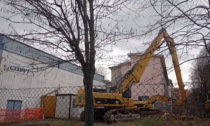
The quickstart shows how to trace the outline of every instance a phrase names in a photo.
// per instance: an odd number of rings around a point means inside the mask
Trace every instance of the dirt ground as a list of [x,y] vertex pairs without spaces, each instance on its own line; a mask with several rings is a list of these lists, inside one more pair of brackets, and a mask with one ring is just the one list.
[[[96,121],[94,124],[94,126],[210,126],[210,118],[203,117],[199,117],[188,115],[182,115],[176,116],[178,115],[163,113],[165,114],[146,115],[137,120],[128,121],[124,122],[114,122],[111,124],[107,124],[102,121]],[[82,122],[78,119],[70,119],[72,120],[66,119],[44,119],[46,120],[38,121],[31,121],[7,124],[0,124],[2,126],[84,126],[84,122]]]

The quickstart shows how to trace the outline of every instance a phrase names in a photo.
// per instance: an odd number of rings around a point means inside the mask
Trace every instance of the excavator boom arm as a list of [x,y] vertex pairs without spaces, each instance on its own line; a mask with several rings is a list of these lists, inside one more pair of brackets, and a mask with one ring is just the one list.
[[181,104],[185,102],[186,100],[186,96],[184,88],[183,79],[182,81],[181,71],[179,65],[177,54],[174,41],[168,34],[165,29],[161,29],[159,33],[155,39],[153,41],[145,52],[141,57],[139,61],[135,64],[131,70],[126,73],[121,83],[116,90],[116,93],[121,93],[125,92],[128,88],[130,88],[132,84],[134,84],[138,83],[141,78],[153,55],[160,45],[162,39],[164,38],[165,40],[169,45],[169,49],[171,54],[174,67],[176,76],[177,78],[179,89],[180,97],[177,101],[177,104]]
[[181,70],[179,64],[178,58],[175,46],[175,42],[174,42],[173,38],[170,37],[166,31],[165,29],[163,32],[163,36],[165,40],[169,45],[169,48],[171,55],[174,68],[176,77],[178,83],[179,91],[179,97],[178,101],[177,99],[175,103],[179,105],[184,104],[186,101],[186,93],[184,89],[184,85],[182,77]]
[[149,63],[150,60],[154,54],[155,50],[159,47],[158,46],[160,43],[163,37],[162,31],[161,33],[160,31],[157,37],[156,37],[145,52],[140,59],[133,67],[131,70],[126,73],[122,81],[121,82],[120,86],[117,88],[116,92],[118,93],[122,93],[128,89],[130,85],[131,86],[134,83],[138,83],[146,68]]

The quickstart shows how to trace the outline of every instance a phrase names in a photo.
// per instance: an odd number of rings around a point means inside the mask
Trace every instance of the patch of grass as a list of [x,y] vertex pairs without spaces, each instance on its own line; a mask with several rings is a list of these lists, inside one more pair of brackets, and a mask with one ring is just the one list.
[[152,116],[147,116],[142,118],[139,120],[139,124],[141,124],[143,126],[147,126],[162,125],[163,123],[163,119],[159,116],[161,115],[150,115]]
[[[5,126],[84,126],[84,122],[80,121],[80,119],[61,119],[49,118],[39,121],[25,121],[16,123],[12,123],[4,125]],[[106,124],[105,122],[101,121],[95,121],[94,126],[153,126],[155,123],[155,125],[160,122],[161,122],[160,116],[152,116],[154,115],[150,116],[143,117],[137,120],[130,121],[114,122],[111,124]]]
[[46,119],[45,121],[49,123],[51,123],[52,126],[82,126],[85,124],[78,119]]
[[[181,116],[173,116],[173,115],[162,118],[164,117],[160,114],[155,114],[157,115],[149,115],[143,116],[139,119],[138,120],[114,122],[111,124],[106,124],[105,122],[101,121],[95,121],[94,126],[170,126],[168,125],[177,126],[210,126],[210,119],[208,118],[201,118],[195,117],[191,118],[187,116],[187,118],[177,118]],[[15,123],[3,124],[5,125],[0,124],[0,126],[84,126],[84,122],[80,121],[80,119],[57,119],[54,118],[50,119],[46,119],[39,121],[33,120],[35,121],[26,121]]]
[[57,119],[49,118],[47,119],[46,119],[38,121],[34,120],[35,121],[23,121],[14,123],[0,124],[0,126],[82,126],[85,124],[78,119]]

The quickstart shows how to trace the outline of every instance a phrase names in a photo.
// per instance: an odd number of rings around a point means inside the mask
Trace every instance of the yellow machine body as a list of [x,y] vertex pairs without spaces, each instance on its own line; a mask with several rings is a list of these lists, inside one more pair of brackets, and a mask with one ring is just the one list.
[[[105,114],[105,119],[108,118],[106,112],[106,111],[110,111],[107,113],[111,113],[112,109],[115,109],[112,111],[115,111],[125,109],[135,110],[144,109],[152,109],[153,107],[153,103],[156,101],[160,101],[169,103],[170,102],[177,105],[183,105],[186,101],[186,95],[182,78],[178,59],[174,41],[168,34],[165,29],[162,29],[157,36],[152,42],[145,52],[131,70],[127,72],[121,82],[117,87],[114,93],[98,92],[93,92],[94,106],[95,109],[99,108],[102,109],[104,108]],[[131,88],[131,86],[139,82],[154,53],[159,47],[161,43],[162,39],[163,39],[167,42],[169,50],[171,54],[174,68],[179,88],[179,99],[173,100],[172,99],[165,96],[158,95],[152,96],[145,101],[136,101],[131,98],[124,97],[123,94],[127,89]],[[76,95],[76,100],[75,105],[85,107],[85,93],[84,89],[80,88]],[[135,111],[131,111],[131,113],[133,112]]]

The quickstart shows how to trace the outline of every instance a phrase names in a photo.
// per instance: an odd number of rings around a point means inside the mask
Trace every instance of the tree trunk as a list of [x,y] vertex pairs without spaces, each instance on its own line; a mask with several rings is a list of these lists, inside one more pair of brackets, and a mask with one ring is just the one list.
[[90,76],[84,76],[85,92],[86,97],[85,95],[86,102],[85,100],[86,104],[85,111],[85,126],[93,126],[94,122],[94,112],[93,97],[93,92],[92,94],[93,90],[93,78]]

